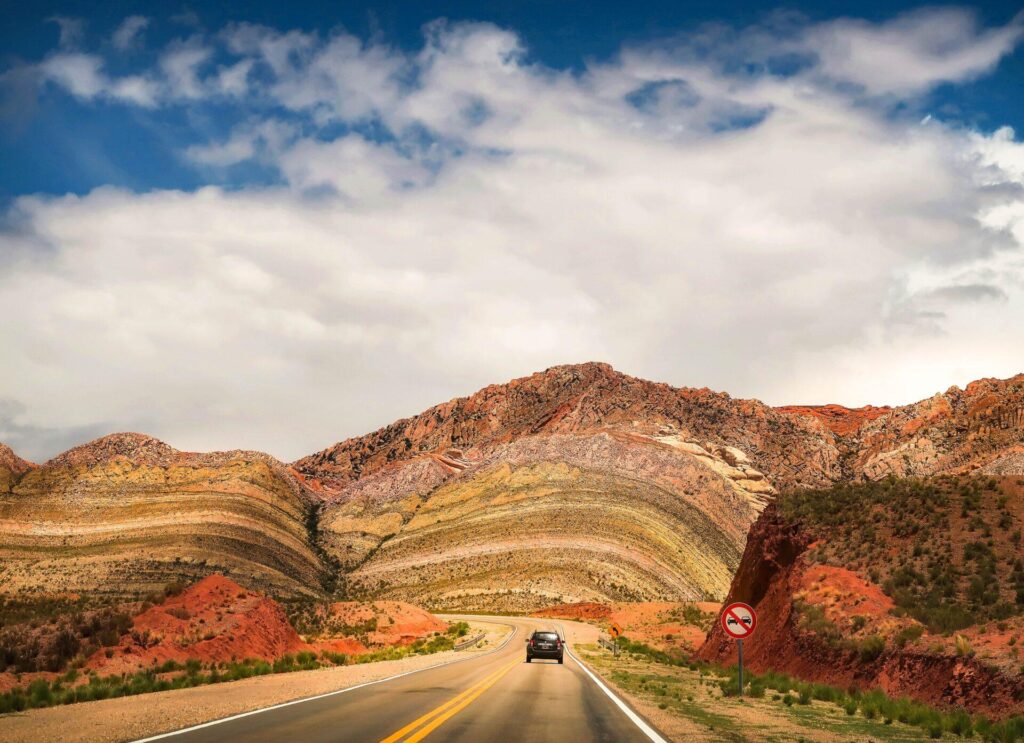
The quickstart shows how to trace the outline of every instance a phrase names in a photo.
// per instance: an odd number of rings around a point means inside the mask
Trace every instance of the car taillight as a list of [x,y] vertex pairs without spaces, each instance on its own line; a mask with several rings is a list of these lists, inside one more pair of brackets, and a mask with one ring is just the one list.
[[531,647],[535,647],[536,643],[536,640],[533,638],[531,638],[530,643]]

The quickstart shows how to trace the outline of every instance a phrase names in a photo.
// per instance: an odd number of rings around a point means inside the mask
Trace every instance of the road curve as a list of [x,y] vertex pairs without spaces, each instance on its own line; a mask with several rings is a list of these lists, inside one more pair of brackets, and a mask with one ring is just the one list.
[[534,629],[558,629],[557,625],[544,620],[509,617],[493,620],[513,625],[517,632],[498,650],[447,665],[405,675],[338,694],[328,695],[146,739],[180,743],[209,743],[222,741],[322,743],[410,743],[444,741],[483,743],[489,741],[534,743],[574,741],[646,742],[663,740],[652,731],[650,735],[640,728],[645,723],[609,696],[569,653],[564,664],[539,660],[525,664],[524,640]]

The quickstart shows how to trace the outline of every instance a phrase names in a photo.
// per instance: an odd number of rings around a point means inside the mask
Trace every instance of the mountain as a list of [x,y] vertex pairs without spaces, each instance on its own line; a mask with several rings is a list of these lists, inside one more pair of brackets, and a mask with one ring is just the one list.
[[826,483],[835,458],[826,432],[810,420],[781,413],[755,401],[740,401],[706,390],[681,390],[619,374],[603,363],[555,368],[440,405],[368,435],[348,440],[293,464],[325,501],[319,528],[326,548],[347,570],[351,590],[443,608],[498,607],[524,609],[558,601],[690,599],[721,594],[739,558],[746,531],[774,490],[750,457],[782,474],[780,482]]
[[33,592],[45,594],[82,593],[119,598],[150,593],[175,580],[191,580],[222,570],[254,587],[285,595],[321,593],[325,568],[310,539],[306,523],[315,509],[298,477],[268,455],[240,451],[211,454],[182,453],[149,436],[116,433],[71,450],[37,467],[4,468],[15,475],[0,481],[0,586],[5,593]]
[[721,599],[745,542],[747,530],[776,489],[819,487],[836,482],[965,471],[1024,472],[1020,452],[1024,437],[1024,378],[982,380],[913,405],[896,408],[775,408],[707,390],[678,389],[617,373],[604,363],[557,367],[446,403],[362,437],[347,440],[293,464],[325,501],[319,528],[325,548],[346,570],[353,590],[445,608],[529,608],[560,601]]
[[602,363],[561,366],[458,398],[364,436],[352,438],[287,465],[259,452],[185,453],[140,434],[119,434],[97,440],[35,467],[0,449],[0,591],[95,592],[141,595],[168,580],[197,578],[216,571],[279,596],[325,595],[336,581],[352,597],[409,601],[434,608],[535,609],[555,602],[722,599],[742,556],[750,526],[778,492],[884,478],[972,472],[1024,475],[1024,377],[979,380],[912,405],[896,407],[793,406],[778,408],[704,389],[677,388],[624,375]]
[[6,490],[24,474],[34,467],[33,464],[22,459],[13,452],[10,447],[0,443],[0,492]]

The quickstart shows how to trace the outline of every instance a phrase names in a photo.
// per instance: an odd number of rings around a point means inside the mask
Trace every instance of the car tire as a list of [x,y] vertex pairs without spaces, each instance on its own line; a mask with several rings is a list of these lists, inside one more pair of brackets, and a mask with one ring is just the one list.
[[527,656],[526,661],[526,663],[531,663],[532,659],[531,657]]
[[563,657],[559,657],[558,659],[558,663],[561,664],[563,664]]

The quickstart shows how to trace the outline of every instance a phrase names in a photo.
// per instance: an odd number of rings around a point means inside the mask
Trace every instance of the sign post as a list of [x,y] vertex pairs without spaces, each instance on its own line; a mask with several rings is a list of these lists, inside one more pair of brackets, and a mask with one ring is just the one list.
[[615,622],[611,622],[609,626],[609,633],[612,637],[613,649],[613,655],[618,658],[619,652],[619,646],[616,639],[622,635],[623,631],[620,625]]
[[726,634],[737,641],[738,653],[738,686],[739,696],[743,697],[743,640],[751,636],[756,628],[757,622],[756,614],[750,605],[740,602],[736,602],[726,606],[720,616],[721,627]]

